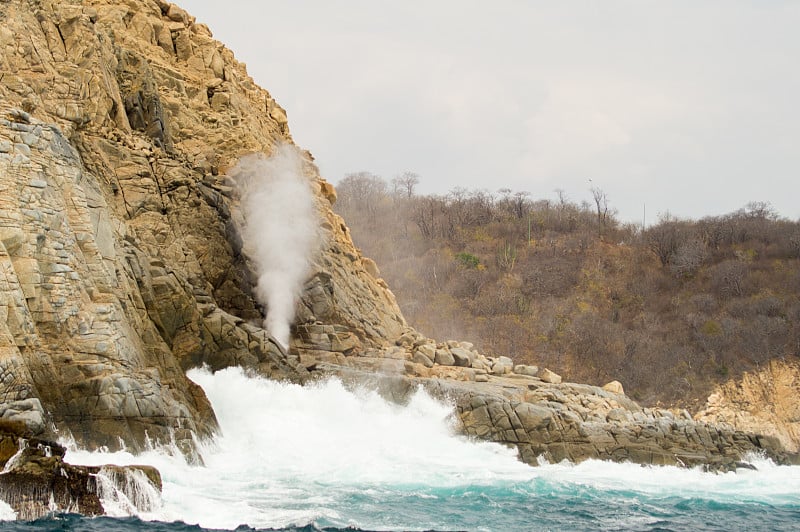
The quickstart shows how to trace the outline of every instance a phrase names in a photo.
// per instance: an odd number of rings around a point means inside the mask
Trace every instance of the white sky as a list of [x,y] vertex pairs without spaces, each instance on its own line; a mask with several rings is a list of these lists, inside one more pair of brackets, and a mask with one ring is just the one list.
[[249,74],[287,110],[294,141],[313,153],[324,177],[336,183],[348,172],[371,171],[388,179],[407,170],[420,174],[420,193],[444,193],[456,186],[494,190],[504,187],[531,192],[533,198],[555,198],[554,189],[564,189],[571,201],[591,200],[590,185],[602,187],[623,220],[641,222],[645,204],[649,225],[661,211],[692,218],[731,212],[751,201],[768,201],[785,217],[800,220],[800,1],[762,0],[607,0],[603,1],[341,0],[177,0],[248,65]]

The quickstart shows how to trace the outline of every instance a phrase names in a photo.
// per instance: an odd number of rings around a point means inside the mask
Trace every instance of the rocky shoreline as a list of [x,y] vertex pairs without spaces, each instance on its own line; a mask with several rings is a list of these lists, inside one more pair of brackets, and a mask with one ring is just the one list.
[[[64,449],[51,441],[57,433],[72,435],[83,448],[144,450],[147,442],[175,442],[188,457],[198,459],[194,439],[212,436],[218,424],[204,391],[186,378],[188,368],[243,366],[269,378],[302,382],[334,374],[348,381],[380,383],[380,391],[400,402],[418,385],[454,403],[465,434],[516,447],[524,461],[597,458],[651,464],[701,465],[713,470],[735,470],[750,452],[763,453],[779,463],[799,463],[775,438],[738,431],[727,425],[694,421],[687,413],[643,408],[625,397],[620,386],[597,387],[564,382],[547,369],[514,365],[508,357],[485,358],[468,343],[431,341],[409,328],[377,265],[355,248],[344,220],[331,211],[337,195],[305,152],[304,171],[315,193],[323,246],[301,295],[288,356],[260,326],[264,313],[252,296],[255,281],[237,229],[240,215],[235,179],[225,174],[243,154],[270,153],[278,143],[292,143],[285,112],[208,29],[178,6],[161,0],[60,2],[53,0],[7,0],[0,3],[0,219],[0,417],[19,428],[1,433],[0,494],[25,519],[48,511],[51,493],[57,509],[102,514],[95,480],[102,471],[63,464]],[[157,472],[140,469],[157,485]]]
[[77,466],[64,462],[66,449],[58,443],[28,436],[24,424],[0,420],[0,499],[10,505],[19,520],[33,520],[52,513],[78,513],[89,516],[106,515],[101,498],[114,496],[117,491],[132,501],[140,499],[138,490],[149,489],[160,492],[162,485],[160,474],[156,468],[149,466]]
[[[546,369],[529,366],[512,366],[506,357],[486,358],[464,341],[434,345],[433,341],[417,337],[418,346],[407,349],[400,347],[388,351],[389,359],[382,356],[343,356],[333,353],[317,353],[319,359],[311,366],[323,375],[334,375],[356,385],[370,384],[393,400],[401,402],[419,386],[432,395],[453,404],[459,419],[459,427],[463,434],[517,448],[521,461],[534,466],[545,460],[552,463],[567,460],[575,463],[590,459],[630,462],[646,465],[670,465],[682,467],[701,467],[708,471],[720,472],[752,467],[747,460],[754,456],[767,457],[780,465],[800,465],[800,454],[787,451],[777,438],[738,430],[724,424],[695,421],[689,412],[642,407],[624,395],[621,385],[615,381],[603,387],[561,381],[561,377]],[[470,353],[468,358],[453,357],[451,365],[423,364],[417,354],[421,345],[430,346],[441,354],[439,360],[451,362],[443,352]],[[301,356],[308,364],[314,357],[310,353]]]

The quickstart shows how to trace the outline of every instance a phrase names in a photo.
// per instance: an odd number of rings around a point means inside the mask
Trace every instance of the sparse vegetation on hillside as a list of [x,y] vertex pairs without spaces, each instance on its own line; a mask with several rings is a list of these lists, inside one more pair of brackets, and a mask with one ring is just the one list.
[[416,195],[417,176],[405,174],[389,183],[377,176],[363,172],[345,177],[339,184],[337,210],[348,221],[355,243],[377,262],[410,323],[430,337],[469,339],[486,353],[509,355],[518,363],[544,364],[573,380],[601,384],[618,378],[630,396],[645,403],[677,403],[693,408],[704,400],[713,384],[777,357],[797,356],[800,351],[800,223],[779,218],[766,203],[752,203],[735,213],[693,221],[663,215],[658,223],[646,229],[617,221],[602,190],[592,189],[593,203],[575,204],[558,191],[555,200],[533,199],[526,193],[501,190],[496,193],[455,189],[445,196]]

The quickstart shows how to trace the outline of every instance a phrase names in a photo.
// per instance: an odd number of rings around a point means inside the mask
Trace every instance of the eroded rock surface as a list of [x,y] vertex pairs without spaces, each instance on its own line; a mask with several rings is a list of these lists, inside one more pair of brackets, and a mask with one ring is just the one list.
[[[149,0],[135,2],[15,0],[0,3],[0,241],[0,399],[5,417],[22,420],[40,434],[53,429],[70,432],[82,446],[116,448],[122,440],[132,450],[141,449],[146,439],[175,440],[191,455],[193,433],[202,436],[215,431],[216,421],[205,395],[183,375],[187,368],[207,363],[212,369],[241,364],[271,377],[302,380],[307,374],[296,353],[287,357],[260,327],[263,312],[252,299],[252,277],[233,223],[237,207],[235,183],[224,173],[243,153],[270,152],[278,142],[291,142],[285,113],[266,91],[256,85],[230,51],[212,38],[210,30],[174,4]],[[308,338],[330,338],[320,349],[345,351],[355,346],[381,347],[400,334],[406,325],[390,291],[352,244],[343,221],[329,210],[336,191],[320,178],[309,154],[305,170],[315,190],[326,247],[317,260],[300,305],[298,322],[305,327],[296,347],[306,350]]]
[[800,362],[795,358],[791,357],[784,360],[771,360],[762,370],[746,373],[740,380],[731,380],[717,388],[707,401],[705,408],[694,417],[699,420],[729,426],[740,430],[765,434],[777,438],[787,450],[794,452],[800,451]]
[[[548,370],[533,372],[530,366],[516,366],[513,371],[489,372],[484,368],[495,368],[501,360],[485,357],[472,349],[473,363],[470,367],[460,366],[446,358],[450,365],[428,364],[418,356],[422,343],[417,347],[397,347],[383,353],[367,352],[349,356],[340,355],[324,357],[317,362],[315,369],[340,376],[345,382],[370,383],[391,400],[403,402],[418,386],[455,406],[460,428],[465,434],[515,447],[523,461],[535,466],[542,459],[552,462],[597,459],[657,465],[701,466],[711,471],[729,471],[748,466],[747,461],[752,455],[767,456],[777,463],[800,465],[800,455],[785,447],[780,440],[762,431],[742,430],[725,424],[697,421],[686,411],[644,408],[625,396],[619,383],[605,388],[556,380]],[[464,349],[459,342],[436,344],[437,351]]]

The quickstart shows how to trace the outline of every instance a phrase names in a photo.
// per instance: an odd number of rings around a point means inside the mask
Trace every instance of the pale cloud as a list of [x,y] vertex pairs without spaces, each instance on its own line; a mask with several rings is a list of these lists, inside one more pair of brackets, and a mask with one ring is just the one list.
[[347,172],[369,170],[389,178],[408,169],[421,174],[421,191],[443,193],[456,186],[495,190],[503,186],[532,192],[535,197],[552,197],[553,188],[565,189],[573,200],[589,199],[588,179],[605,189],[624,219],[640,219],[644,203],[650,213],[669,210],[678,215],[697,217],[728,212],[752,200],[771,201],[786,217],[799,218],[800,122],[800,70],[795,66],[800,53],[800,2],[709,0],[671,2],[631,0],[545,2],[505,0],[493,2],[442,0],[436,2],[372,0],[235,1],[185,0],[181,4],[209,26],[287,110],[295,141],[313,152],[324,175],[335,183]]

